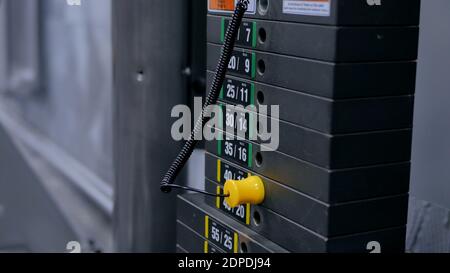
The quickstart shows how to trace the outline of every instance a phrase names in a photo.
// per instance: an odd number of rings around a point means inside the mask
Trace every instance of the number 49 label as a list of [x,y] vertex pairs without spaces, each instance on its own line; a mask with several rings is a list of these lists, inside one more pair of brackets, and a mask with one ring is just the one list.
[[205,218],[205,237],[217,245],[221,247],[228,253],[237,253],[238,251],[239,241],[238,234],[232,231],[226,227],[218,223],[206,215]]

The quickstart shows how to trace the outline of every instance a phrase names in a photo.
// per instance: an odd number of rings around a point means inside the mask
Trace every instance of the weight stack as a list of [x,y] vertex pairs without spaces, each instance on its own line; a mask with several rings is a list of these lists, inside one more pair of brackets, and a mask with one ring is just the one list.
[[[357,252],[404,252],[408,205],[413,115],[419,28],[420,0],[253,0],[243,21],[219,100],[223,111],[220,130],[244,137],[239,139],[225,133],[223,138],[206,142],[205,190],[220,194],[226,179],[241,179],[251,175],[260,176],[264,182],[266,195],[264,202],[258,206],[242,205],[231,210],[222,198],[200,197],[196,194],[179,196],[177,231],[178,248],[184,252],[225,252],[232,253],[277,252],[324,253]],[[207,86],[209,91],[235,0],[210,0],[208,4],[207,27]],[[256,106],[254,107],[279,105],[279,114],[269,110],[268,113],[229,111],[227,105]],[[266,151],[270,144],[259,132],[269,132],[279,130],[278,148],[274,151]],[[255,122],[266,119],[267,123]]]

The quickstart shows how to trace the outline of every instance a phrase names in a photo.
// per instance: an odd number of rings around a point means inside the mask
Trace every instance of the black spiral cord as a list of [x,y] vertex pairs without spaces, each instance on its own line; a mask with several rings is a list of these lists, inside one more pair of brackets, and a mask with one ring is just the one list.
[[195,138],[199,133],[203,131],[203,125],[211,119],[207,112],[210,106],[216,104],[220,93],[221,88],[225,79],[228,64],[231,58],[240,25],[243,17],[248,8],[249,0],[239,0],[225,35],[224,42],[211,88],[203,107],[201,115],[195,124],[194,129],[178,155],[173,162],[164,177],[160,185],[161,192],[170,193],[172,189],[179,189],[201,193],[205,195],[211,196],[228,197],[228,195],[216,194],[211,193],[201,190],[185,186],[173,184],[174,181],[192,154],[198,141]]

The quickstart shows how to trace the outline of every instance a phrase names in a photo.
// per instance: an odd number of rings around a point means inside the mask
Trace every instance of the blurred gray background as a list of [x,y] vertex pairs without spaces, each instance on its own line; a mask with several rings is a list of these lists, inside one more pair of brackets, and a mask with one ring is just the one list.
[[422,0],[420,40],[415,108],[412,163],[410,215],[409,220],[408,241],[407,246],[411,251],[422,252],[450,252],[450,100],[450,5],[450,1],[442,0]]
[[[7,0],[0,3],[0,251],[43,251],[64,252],[68,241],[79,240],[88,251],[114,251],[113,226],[114,183],[112,126],[113,116],[113,93],[112,0],[82,0],[81,7],[68,6],[65,0]],[[450,0],[423,0],[422,5],[420,47],[416,96],[411,193],[407,246],[410,252],[450,252],[450,75]],[[202,158],[198,155],[191,163],[192,173],[202,173]]]
[[[21,208],[17,207],[18,200],[12,200],[10,204],[3,204],[6,212],[4,217],[0,216],[0,249],[4,248],[64,252],[67,242],[72,240],[82,242],[86,249],[112,251],[112,222],[114,186],[112,160],[112,58],[111,0],[82,1],[82,6],[69,6],[65,0],[8,0],[1,5],[0,25],[1,42],[0,76],[0,122],[16,144],[36,177],[28,181],[13,176],[24,172],[18,164],[1,164],[0,196],[11,195],[12,190],[42,193],[38,196],[33,196],[29,207]],[[30,207],[37,210],[31,213],[48,219],[43,230],[35,231],[33,225],[43,223],[43,218],[19,222],[15,219],[29,215]],[[19,226],[24,240],[10,240],[8,234],[14,234]],[[67,230],[62,238],[54,240],[57,229]],[[54,209],[55,215],[47,216]],[[0,197],[0,204],[6,202]],[[2,148],[7,144],[1,141]]]

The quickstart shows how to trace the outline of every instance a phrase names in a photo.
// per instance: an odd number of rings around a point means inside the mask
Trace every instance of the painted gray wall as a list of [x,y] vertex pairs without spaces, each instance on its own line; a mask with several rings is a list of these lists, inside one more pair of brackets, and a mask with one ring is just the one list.
[[42,48],[42,70],[41,89],[34,96],[20,96],[11,100],[29,123],[39,131],[48,137],[74,158],[83,164],[103,180],[112,184],[113,179],[112,162],[112,49],[111,24],[111,0],[82,1],[82,6],[69,6],[64,0],[40,0],[42,12],[41,44]]
[[422,0],[421,28],[415,110],[415,115],[413,141],[413,156],[411,190],[411,194],[418,199],[424,200],[450,208],[450,0]]
[[4,129],[0,124],[0,228],[0,252],[64,252],[67,242],[77,239],[77,235],[74,233],[66,219],[58,208],[29,165],[25,159]]

